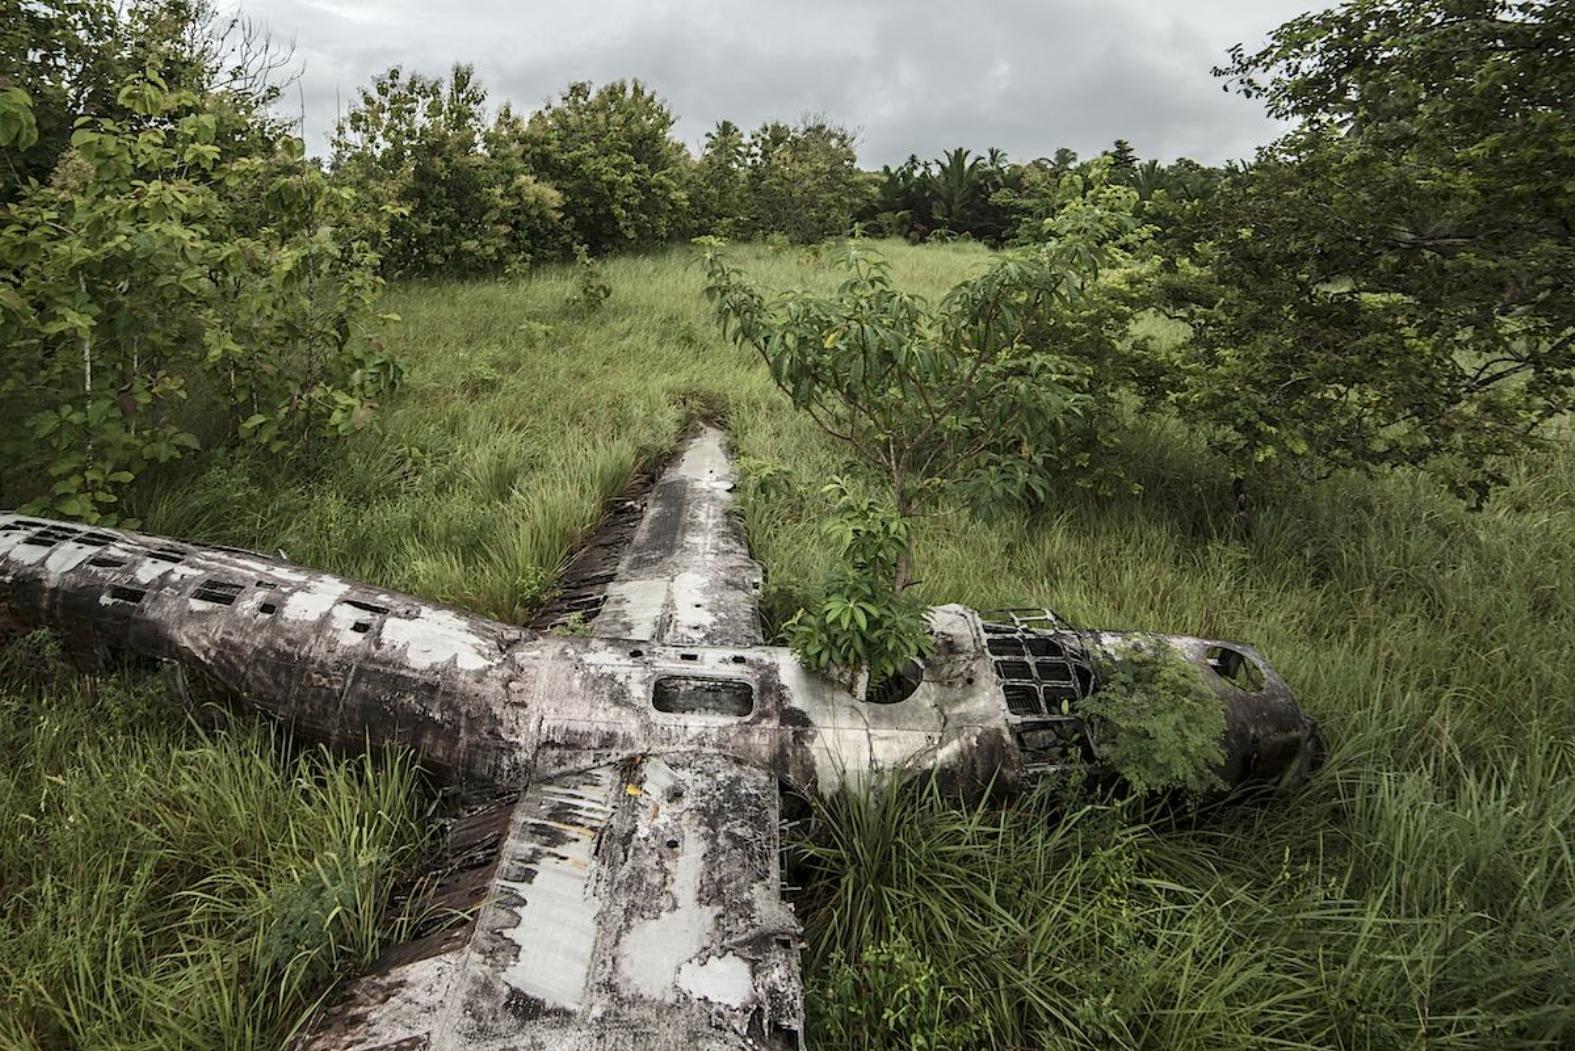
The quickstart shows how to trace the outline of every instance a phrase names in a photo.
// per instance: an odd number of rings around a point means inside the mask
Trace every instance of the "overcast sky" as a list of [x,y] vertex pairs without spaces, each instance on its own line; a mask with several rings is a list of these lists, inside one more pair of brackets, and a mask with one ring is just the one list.
[[929,158],[952,146],[1004,147],[1014,159],[1029,160],[1065,145],[1087,155],[1124,136],[1143,157],[1189,156],[1209,163],[1247,156],[1278,131],[1257,104],[1226,93],[1209,71],[1238,40],[1254,46],[1275,26],[1320,0],[840,0],[446,0],[247,0],[242,9],[283,41],[293,41],[302,75],[287,108],[304,111],[307,137],[315,150],[323,149],[337,113],[375,73],[393,64],[436,75],[455,61],[473,62],[494,104],[507,97],[520,109],[534,109],[572,81],[637,77],[660,92],[678,117],[677,134],[692,146],[722,117],[751,129],[765,120],[823,114],[858,131],[861,164],[898,163],[912,152]]

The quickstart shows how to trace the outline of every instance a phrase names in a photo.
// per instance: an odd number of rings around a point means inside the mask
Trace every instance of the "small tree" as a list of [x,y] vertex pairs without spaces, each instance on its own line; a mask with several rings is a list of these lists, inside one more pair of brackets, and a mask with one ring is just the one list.
[[822,120],[812,120],[793,127],[779,122],[763,125],[750,140],[749,199],[752,225],[756,234],[781,234],[798,243],[810,243],[848,234],[854,214],[864,199],[866,183],[857,167],[852,132]]
[[692,174],[690,195],[693,214],[698,230],[728,238],[747,236],[751,229],[750,202],[748,183],[749,142],[743,132],[732,121],[722,120],[706,136],[705,145]]
[[528,171],[518,141],[522,124],[506,105],[489,128],[486,119],[486,93],[469,65],[455,64],[447,78],[428,77],[393,67],[375,77],[335,130],[333,165],[335,181],[358,194],[357,234],[380,245],[386,274],[475,273],[517,268],[537,258],[561,255],[568,245],[560,220],[561,195]]
[[[301,142],[291,137],[217,140],[223,117],[209,110],[212,99],[172,88],[152,72],[123,85],[117,104],[137,118],[140,130],[117,120],[82,120],[48,186],[33,185],[5,211],[0,246],[0,409],[0,451],[6,459],[0,503],[30,498],[27,509],[95,521],[115,521],[125,488],[148,464],[172,460],[201,445],[199,421],[219,415],[226,433],[282,450],[323,430],[344,433],[366,425],[376,396],[399,378],[399,370],[353,332],[376,293],[375,258],[334,236],[349,203],[303,155]],[[194,391],[220,402],[222,414],[184,405]],[[26,148],[26,135],[9,143]]]
[[[1008,254],[983,274],[956,287],[936,306],[895,288],[885,260],[855,242],[842,260],[850,276],[831,297],[793,291],[768,299],[727,263],[713,241],[706,252],[708,291],[726,333],[761,356],[778,387],[826,433],[846,445],[860,462],[882,479],[897,522],[923,509],[948,485],[964,485],[975,498],[997,499],[1021,495],[1045,484],[1042,450],[1054,448],[1097,394],[1086,385],[1091,372],[1073,347],[1048,347],[1041,341],[1060,315],[1075,316],[1095,295],[1102,270],[1126,262],[1128,248],[1143,234],[1132,214],[1132,193],[1112,190],[1069,201],[1046,230],[1046,242]],[[892,559],[854,559],[859,574],[880,574],[898,596],[912,580],[907,530],[878,534],[903,541]],[[850,607],[860,600],[846,587],[839,595]]]
[[686,228],[689,205],[686,189],[688,156],[684,146],[670,135],[675,118],[661,98],[637,81],[618,80],[595,90],[586,82],[573,83],[557,101],[532,114],[517,134],[520,154],[530,171],[562,193],[562,213],[573,243],[584,244],[592,255],[657,244]]
[[1176,356],[1182,383],[1168,394],[1184,417],[1213,426],[1216,444],[1243,477],[1263,463],[1304,462],[1320,471],[1400,465],[1427,466],[1462,494],[1484,498],[1500,475],[1494,464],[1533,441],[1539,425],[1575,406],[1575,239],[1575,122],[1574,6],[1502,0],[1359,0],[1287,22],[1256,54],[1237,48],[1225,74],[1249,97],[1265,99],[1272,116],[1299,121],[1293,132],[1228,181],[1177,244],[1199,244],[1198,271],[1182,270],[1175,297],[1196,335]]

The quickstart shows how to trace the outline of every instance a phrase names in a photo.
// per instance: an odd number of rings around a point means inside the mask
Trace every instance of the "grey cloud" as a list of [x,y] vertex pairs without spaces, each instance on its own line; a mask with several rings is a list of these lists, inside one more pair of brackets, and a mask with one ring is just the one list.
[[574,4],[400,0],[252,0],[244,9],[281,39],[294,41],[304,72],[287,97],[287,113],[303,112],[309,141],[322,150],[339,109],[377,72],[391,64],[438,74],[455,61],[473,62],[494,100],[511,99],[518,109],[533,109],[572,81],[638,77],[661,93],[679,116],[678,134],[693,146],[722,117],[745,126],[817,113],[860,130],[860,160],[867,165],[898,162],[911,153],[930,157],[951,146],[1002,147],[1020,160],[1045,155],[1064,144],[1086,155],[1127,137],[1142,156],[1189,156],[1211,162],[1246,156],[1278,131],[1256,104],[1225,93],[1210,71],[1237,40],[1256,45],[1271,28],[1310,6],[1312,0],[997,0],[967,6],[923,0],[765,2],[761,0],[616,0]]

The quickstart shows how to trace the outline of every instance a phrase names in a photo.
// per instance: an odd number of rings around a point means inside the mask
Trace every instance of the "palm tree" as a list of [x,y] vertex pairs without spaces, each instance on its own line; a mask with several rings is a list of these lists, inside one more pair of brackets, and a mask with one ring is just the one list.
[[979,199],[983,190],[981,172],[985,162],[984,158],[975,156],[970,158],[970,151],[961,147],[945,152],[942,159],[925,168],[925,186],[933,203],[936,216],[946,228],[956,232],[965,232],[968,215]]

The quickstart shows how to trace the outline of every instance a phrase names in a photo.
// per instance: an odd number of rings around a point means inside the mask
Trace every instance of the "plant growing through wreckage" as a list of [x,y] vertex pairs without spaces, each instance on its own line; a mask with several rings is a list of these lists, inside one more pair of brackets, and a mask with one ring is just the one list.
[[912,540],[912,523],[871,498],[854,495],[842,479],[836,479],[823,490],[836,498],[836,512],[823,524],[823,533],[838,546],[838,558],[825,577],[820,605],[798,611],[784,627],[791,650],[807,667],[842,677],[853,691],[866,670],[870,687],[898,676],[910,661],[930,655],[934,641],[927,631],[923,608],[895,584],[899,562],[908,556]]
[[1134,646],[1106,671],[1099,689],[1077,703],[1077,712],[1085,719],[1096,754],[1139,794],[1178,788],[1193,795],[1222,787],[1218,770],[1224,759],[1225,714],[1223,704],[1195,667],[1167,642],[1156,640],[1151,644]]
[[724,259],[717,239],[702,238],[708,295],[727,335],[760,354],[777,386],[825,432],[846,445],[863,467],[880,477],[890,502],[883,508],[869,500],[853,499],[846,484],[830,487],[839,507],[827,530],[841,539],[842,555],[819,610],[804,610],[788,629],[796,651],[813,667],[837,667],[854,678],[867,667],[874,683],[923,653],[922,613],[902,597],[912,580],[911,518],[936,502],[947,487],[961,487],[977,505],[1048,493],[1046,452],[1063,448],[1070,425],[1093,402],[1092,369],[1069,349],[1045,345],[1057,317],[1077,314],[1104,270],[1122,264],[1144,231],[1132,214],[1130,194],[1090,193],[1072,200],[1046,228],[1045,242],[1009,253],[979,276],[955,286],[937,305],[896,288],[885,260],[858,242],[850,243],[841,264],[849,274],[831,297],[791,290],[769,299]]

